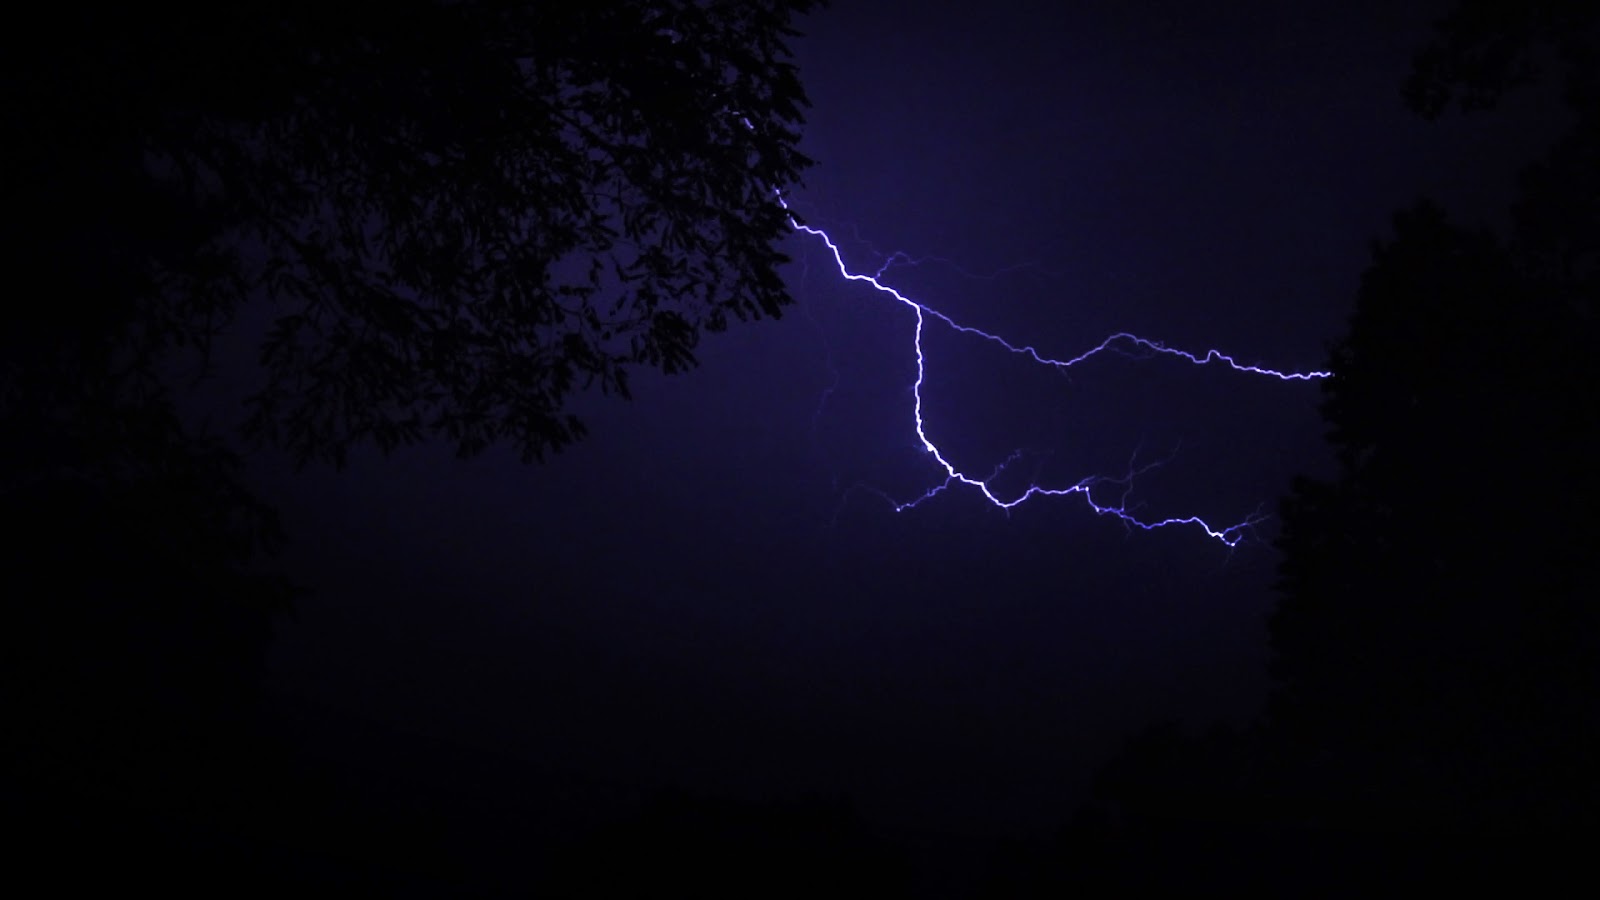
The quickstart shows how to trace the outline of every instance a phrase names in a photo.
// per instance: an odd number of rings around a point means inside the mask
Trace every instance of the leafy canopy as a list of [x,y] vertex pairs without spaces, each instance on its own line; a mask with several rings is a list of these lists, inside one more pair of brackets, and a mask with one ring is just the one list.
[[583,425],[566,410],[571,393],[590,386],[627,396],[629,370],[642,365],[674,373],[692,365],[699,332],[778,313],[790,300],[778,273],[790,218],[777,200],[811,162],[796,150],[805,96],[786,47],[793,17],[818,5],[812,0],[535,3],[423,0],[378,5],[249,1],[58,11],[40,32],[60,41],[16,42],[7,74],[23,123],[19,161],[32,186],[23,216],[39,227],[21,249],[71,290],[72,302],[36,312],[5,373],[56,398],[33,405],[47,419],[85,382],[100,378],[108,395],[161,396],[171,350],[209,352],[215,338],[253,300],[271,302],[261,355],[264,382],[249,400],[248,435],[287,447],[298,459],[343,462],[350,448],[370,441],[385,450],[438,435],[468,455],[504,439],[531,460],[582,437]]

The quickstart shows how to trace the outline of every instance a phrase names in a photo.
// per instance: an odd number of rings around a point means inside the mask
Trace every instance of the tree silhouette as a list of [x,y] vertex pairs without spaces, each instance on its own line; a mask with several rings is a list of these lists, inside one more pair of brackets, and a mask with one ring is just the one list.
[[1580,0],[1530,0],[1514,4],[1505,0],[1461,0],[1435,26],[1435,39],[1417,53],[1410,74],[1403,87],[1403,95],[1410,109],[1428,118],[1437,118],[1453,105],[1466,112],[1493,109],[1506,93],[1533,85],[1557,69],[1569,103],[1579,108],[1593,101],[1596,86],[1593,54],[1595,25],[1600,16],[1591,5]]
[[1572,507],[1584,478],[1571,439],[1585,414],[1566,401],[1561,370],[1581,355],[1573,325],[1551,299],[1520,278],[1510,253],[1490,236],[1454,227],[1432,206],[1397,216],[1395,241],[1376,251],[1349,335],[1336,349],[1325,409],[1341,459],[1341,476],[1331,485],[1302,481],[1284,507],[1282,598],[1272,622],[1285,727],[1323,756],[1326,771],[1306,782],[1327,788],[1329,803],[1359,807],[1368,821],[1471,824],[1568,788],[1532,783],[1555,773],[1554,759],[1588,701],[1581,691],[1584,646],[1593,647],[1592,567],[1584,563],[1574,531],[1588,531]]
[[1335,348],[1323,411],[1341,468],[1332,482],[1300,480],[1283,506],[1281,598],[1270,622],[1279,688],[1272,725],[1295,785],[1293,802],[1310,819],[1368,830],[1497,834],[1594,825],[1600,814],[1600,784],[1591,765],[1600,746],[1600,614],[1592,507],[1600,489],[1590,458],[1600,425],[1595,403],[1600,197],[1600,112],[1591,47],[1596,15],[1559,4],[1535,4],[1521,10],[1468,2],[1442,24],[1441,41],[1422,53],[1407,95],[1424,114],[1437,114],[1456,96],[1469,109],[1485,107],[1539,71],[1533,64],[1554,41],[1573,126],[1539,164],[1527,169],[1508,235],[1456,226],[1440,208],[1425,202],[1395,216],[1395,238],[1376,247],[1348,334]]
[[261,350],[267,383],[251,399],[250,434],[282,443],[302,459],[343,460],[351,446],[370,441],[385,449],[437,435],[467,454],[503,438],[532,459],[581,437],[583,425],[564,410],[571,391],[589,385],[625,394],[632,365],[677,371],[692,364],[696,336],[736,319],[774,315],[790,300],[777,272],[789,215],[775,200],[809,163],[795,148],[805,97],[784,46],[792,16],[816,5],[812,0],[769,0],[743,4],[414,2],[392,5],[247,2],[198,11],[179,3],[107,12],[60,11],[44,39],[16,48],[8,78],[19,107],[17,161],[30,187],[14,238],[52,283],[71,287],[67,302],[40,305],[10,343],[107,355],[145,375],[172,349],[192,349],[203,361],[215,335],[254,296],[271,302],[273,326]]
[[1158,727],[1129,742],[1098,776],[1096,800],[1069,829],[1067,845],[1095,841],[1086,870],[1119,887],[1162,867],[1181,872],[1173,884],[1193,885],[1196,861],[1250,854],[1254,862],[1222,880],[1303,890],[1309,876],[1324,886],[1437,882],[1441,872],[1571,873],[1570,837],[1600,826],[1600,611],[1600,562],[1593,553],[1600,531],[1593,509],[1600,492],[1592,448],[1600,437],[1600,361],[1592,350],[1600,332],[1600,66],[1593,51],[1600,14],[1592,5],[1544,2],[1517,5],[1468,0],[1440,22],[1437,40],[1419,53],[1404,95],[1415,112],[1428,117],[1493,108],[1508,92],[1556,76],[1570,118],[1568,129],[1524,175],[1506,232],[1461,226],[1436,204],[1422,200],[1394,217],[1394,236],[1374,246],[1347,335],[1333,346],[1322,410],[1339,468],[1331,480],[1298,479],[1283,504],[1278,602],[1269,620],[1276,685],[1267,716],[1248,731],[1191,737]]
[[[59,790],[78,790],[80,801],[175,804],[204,819],[242,762],[238,740],[220,738],[244,703],[277,612],[296,592],[263,567],[281,537],[270,506],[253,495],[243,474],[236,435],[286,449],[298,460],[344,463],[353,448],[446,439],[464,456],[501,441],[534,460],[582,437],[568,401],[587,386],[626,395],[630,371],[691,367],[698,336],[738,320],[777,315],[790,299],[778,273],[790,216],[778,200],[810,163],[796,148],[805,97],[785,45],[793,20],[816,0],[519,2],[420,0],[382,4],[245,1],[219,5],[49,6],[6,36],[0,74],[12,122],[4,155],[11,181],[3,243],[20,291],[0,340],[0,506],[12,536],[0,549],[14,621],[7,631],[3,675],[17,689],[5,762],[35,810],[71,807]],[[258,381],[229,430],[208,429],[184,398],[241,336],[259,353]]]

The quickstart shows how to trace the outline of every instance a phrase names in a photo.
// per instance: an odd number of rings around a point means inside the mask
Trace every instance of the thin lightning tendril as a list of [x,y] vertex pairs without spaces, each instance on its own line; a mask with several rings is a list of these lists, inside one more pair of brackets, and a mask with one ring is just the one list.
[[[1009,501],[998,496],[989,485],[1022,454],[1014,453],[985,479],[966,474],[949,461],[929,436],[924,423],[922,390],[927,365],[922,344],[923,331],[930,317],[957,331],[994,343],[1012,353],[1026,356],[1041,365],[1064,370],[1106,351],[1147,357],[1159,354],[1180,358],[1196,365],[1219,363],[1241,373],[1269,376],[1284,381],[1309,381],[1329,377],[1325,371],[1287,372],[1241,363],[1233,357],[1212,348],[1199,355],[1125,332],[1117,332],[1078,356],[1065,359],[1047,358],[1031,345],[1016,345],[993,333],[960,323],[949,316],[907,296],[881,280],[896,261],[910,260],[903,254],[893,254],[874,275],[852,272],[844,261],[839,246],[828,233],[791,217],[790,222],[797,231],[819,238],[832,255],[841,276],[847,281],[860,282],[906,306],[914,314],[915,326],[912,347],[916,361],[916,377],[912,387],[914,428],[923,448],[947,474],[943,481],[912,501],[899,502],[882,494],[898,511],[908,510],[958,484],[975,488],[994,506],[1007,511],[1036,496],[1080,495],[1094,513],[1119,519],[1127,527],[1149,531],[1173,525],[1198,526],[1209,536],[1231,547],[1237,545],[1265,517],[1256,513],[1235,524],[1220,528],[1195,515],[1144,521],[1128,511],[1127,502],[1135,477],[1162,464],[1162,460],[1138,466],[1136,456],[1123,476],[1091,476],[1065,487],[1054,488],[1032,485]],[[1092,490],[1102,486],[1119,486],[1123,489],[1116,506],[1096,500]],[[788,205],[780,196],[779,201],[787,211]]]

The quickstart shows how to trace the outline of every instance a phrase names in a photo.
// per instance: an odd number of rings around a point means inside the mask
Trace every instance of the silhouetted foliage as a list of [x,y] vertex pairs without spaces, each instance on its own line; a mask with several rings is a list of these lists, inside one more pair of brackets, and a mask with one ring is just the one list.
[[1325,758],[1328,801],[1384,810],[1391,821],[1448,819],[1462,825],[1487,824],[1479,818],[1521,816],[1524,804],[1589,802],[1569,779],[1593,780],[1577,762],[1593,752],[1597,581],[1591,550],[1596,533],[1586,514],[1598,493],[1585,448],[1599,435],[1592,397],[1594,320],[1521,270],[1516,256],[1492,237],[1451,226],[1437,209],[1425,206],[1396,218],[1396,240],[1378,249],[1349,336],[1337,348],[1325,408],[1343,468],[1336,483],[1301,482],[1284,508],[1282,600],[1273,620],[1276,672],[1284,686],[1284,723]]
[[[1436,41],[1419,54],[1404,97],[1420,115],[1489,108],[1507,92],[1556,73],[1571,125],[1539,162],[1525,169],[1507,233],[1461,226],[1437,205],[1423,200],[1394,216],[1394,235],[1374,246],[1347,335],[1333,346],[1322,409],[1339,467],[1331,480],[1298,479],[1282,507],[1280,598],[1270,618],[1275,689],[1268,715],[1251,729],[1192,737],[1166,725],[1130,740],[1098,777],[1095,799],[1063,833],[1056,885],[1258,888],[1355,887],[1491,873],[1526,879],[1578,872],[1563,846],[1600,825],[1600,573],[1595,505],[1600,493],[1592,449],[1600,438],[1600,356],[1600,89],[1593,4],[1467,2],[1440,23]],[[1250,856],[1230,873],[1213,862]],[[1097,849],[1086,857],[1071,850],[1085,841]]]
[[1600,17],[1593,4],[1577,0],[1463,0],[1436,24],[1436,38],[1416,55],[1412,72],[1404,86],[1404,97],[1410,109],[1431,119],[1440,116],[1453,104],[1465,111],[1492,109],[1507,92],[1535,83],[1553,67],[1560,70],[1569,101],[1581,106],[1592,101],[1600,83],[1595,82],[1594,28]]
[[[0,504],[11,536],[0,553],[15,620],[7,630],[4,676],[16,690],[6,765],[40,807],[155,808],[203,823],[231,793],[224,783],[250,768],[244,717],[275,614],[297,593],[263,566],[281,540],[274,512],[248,488],[235,435],[285,448],[298,460],[343,463],[352,449],[446,439],[464,456],[506,442],[533,460],[583,435],[567,403],[587,386],[626,395],[630,370],[689,368],[700,332],[779,313],[790,300],[778,273],[790,218],[778,200],[810,162],[795,149],[805,98],[784,43],[813,0],[516,3],[440,0],[360,4],[246,1],[234,4],[40,7],[5,37],[0,73],[10,124],[4,155],[11,181],[3,241],[19,292],[0,340]],[[185,403],[237,337],[259,354],[259,380],[236,422],[213,431]]]
[[1434,113],[1459,89],[1473,108],[1533,74],[1520,64],[1552,40],[1567,63],[1563,94],[1575,122],[1543,161],[1527,170],[1508,237],[1454,225],[1441,209],[1425,202],[1395,217],[1395,238],[1376,247],[1347,336],[1335,347],[1324,407],[1341,472],[1332,482],[1299,481],[1283,509],[1281,600],[1271,622],[1279,686],[1274,723],[1307,816],[1369,828],[1502,833],[1600,822],[1600,791],[1592,763],[1600,749],[1600,606],[1592,509],[1600,490],[1591,457],[1600,426],[1594,341],[1600,337],[1595,263],[1600,252],[1600,114],[1592,58],[1575,50],[1593,41],[1594,12],[1547,3],[1520,9],[1468,2],[1443,25],[1441,42],[1419,57],[1418,78],[1433,83],[1421,111]]
[[184,4],[63,12],[8,59],[17,103],[15,165],[33,186],[20,237],[43,281],[73,288],[66,303],[41,304],[29,338],[74,336],[145,372],[168,349],[205,351],[250,297],[271,299],[273,323],[261,351],[267,382],[251,399],[250,433],[284,444],[299,457],[342,461],[351,446],[370,441],[386,449],[438,434],[469,454],[503,438],[532,458],[579,438],[583,426],[564,410],[570,392],[589,385],[626,394],[630,365],[676,371],[693,364],[696,335],[736,319],[776,315],[789,299],[777,271],[789,215],[775,200],[809,163],[795,148],[804,95],[784,45],[792,16],[816,5],[812,0],[770,0],[740,4],[435,2],[396,4],[239,3],[198,10]]

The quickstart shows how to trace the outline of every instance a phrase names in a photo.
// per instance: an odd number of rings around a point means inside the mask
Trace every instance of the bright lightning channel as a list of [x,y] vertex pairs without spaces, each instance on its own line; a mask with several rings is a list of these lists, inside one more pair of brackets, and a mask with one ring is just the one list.
[[[790,219],[797,231],[816,237],[828,248],[843,279],[862,283],[904,305],[914,314],[915,324],[912,346],[916,361],[916,377],[913,387],[913,417],[916,433],[924,449],[946,473],[944,481],[908,503],[889,500],[897,511],[908,510],[958,484],[977,489],[991,504],[1006,511],[1034,497],[1079,495],[1095,514],[1116,517],[1128,527],[1149,531],[1181,524],[1200,528],[1210,537],[1231,547],[1237,545],[1264,517],[1256,513],[1235,524],[1217,528],[1199,516],[1185,516],[1146,521],[1126,510],[1126,498],[1135,477],[1161,463],[1135,467],[1132,463],[1124,476],[1090,476],[1069,486],[1055,488],[1032,485],[1010,501],[997,496],[989,484],[1018,456],[1014,454],[985,479],[964,473],[949,461],[930,437],[924,424],[922,388],[927,367],[921,340],[928,318],[936,319],[956,331],[998,344],[1009,352],[1026,356],[1038,364],[1064,370],[1110,349],[1125,353],[1131,350],[1176,357],[1197,365],[1220,363],[1238,372],[1275,378],[1285,381],[1308,381],[1326,378],[1331,374],[1324,371],[1286,372],[1238,362],[1234,357],[1213,349],[1198,354],[1175,348],[1126,332],[1115,333],[1080,355],[1064,359],[1047,358],[1032,346],[1014,344],[995,334],[957,322],[948,315],[910,298],[881,280],[888,268],[887,264],[871,275],[851,271],[844,261],[839,246],[827,231]],[[1092,490],[1101,485],[1120,485],[1123,489],[1121,499],[1115,506],[1095,499]],[[785,210],[789,205],[780,198]]]

